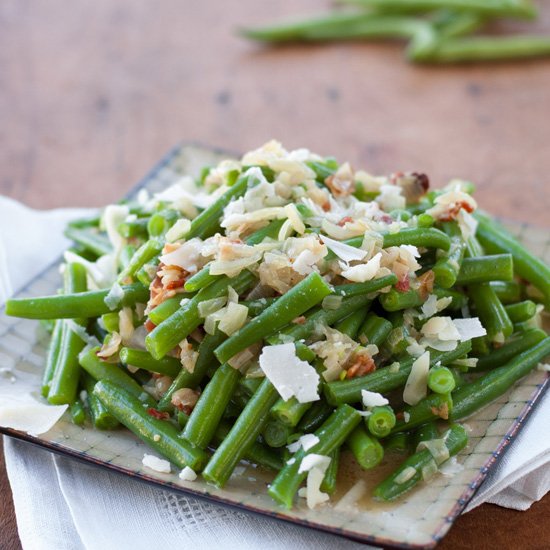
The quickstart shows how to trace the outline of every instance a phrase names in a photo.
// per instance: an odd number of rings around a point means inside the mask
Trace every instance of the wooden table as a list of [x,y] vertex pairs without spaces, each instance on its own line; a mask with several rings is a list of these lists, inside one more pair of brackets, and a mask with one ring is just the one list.
[[[375,173],[409,170],[425,171],[437,187],[456,175],[477,182],[479,203],[502,216],[548,227],[548,191],[550,168],[550,61],[454,67],[415,67],[403,62],[401,45],[365,44],[313,45],[264,49],[234,36],[237,25],[265,22],[281,16],[315,12],[329,4],[318,0],[298,0],[221,2],[102,0],[73,2],[4,0],[0,8],[0,192],[38,208],[74,205],[101,205],[121,197],[163,153],[180,140],[197,141],[237,151],[248,150],[275,136],[289,148],[304,146],[323,154],[332,154]],[[548,496],[524,514],[486,504],[459,519],[440,548],[545,548],[550,540]],[[0,473],[0,490],[5,503],[0,512],[0,548],[20,547],[3,464]],[[545,6],[536,30],[550,32],[550,6]]]

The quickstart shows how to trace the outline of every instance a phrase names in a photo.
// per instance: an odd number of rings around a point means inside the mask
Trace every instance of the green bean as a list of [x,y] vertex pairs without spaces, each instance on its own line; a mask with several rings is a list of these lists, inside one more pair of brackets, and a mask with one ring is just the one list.
[[118,233],[123,237],[127,239],[130,238],[135,238],[148,239],[148,226],[149,218],[139,218],[129,221],[125,221],[119,224],[117,228]]
[[462,237],[460,229],[456,222],[443,222],[443,228],[450,238],[451,242],[450,249],[446,252],[439,253],[436,263],[433,268],[435,276],[435,282],[440,286],[446,289],[454,286],[461,268],[465,250],[465,243]]
[[[84,346],[82,339],[73,331],[69,321],[61,321],[63,326],[59,344],[59,349],[49,384],[49,389],[47,398],[49,403],[56,405],[71,404],[76,401],[79,379],[81,370],[78,361],[78,355]],[[65,289],[76,294],[84,292],[87,288],[86,271],[82,264],[70,263],[65,266],[64,278],[65,282]],[[83,326],[83,319],[75,319],[71,322]]]
[[414,435],[415,445],[416,449],[421,442],[428,441],[439,438],[439,430],[437,426],[436,422],[429,422],[422,425],[415,431]]
[[144,408],[141,401],[125,388],[107,380],[101,380],[95,384],[93,393],[116,419],[124,425],[138,437],[177,466],[181,468],[188,466],[195,471],[200,471],[206,462],[208,457],[204,451],[193,446],[180,437],[178,430],[169,422],[155,418]]
[[241,379],[239,383],[239,388],[249,397],[253,395],[257,390],[261,384],[263,378],[259,377],[246,377]]
[[181,301],[188,297],[184,294],[178,294],[174,296],[169,298],[168,298],[149,312],[148,317],[153,324],[158,325],[163,321],[169,317],[178,310],[181,306]]
[[217,330],[214,335],[207,334],[199,345],[198,350],[198,357],[192,373],[183,368],[175,379],[166,393],[159,402],[158,408],[162,411],[167,411],[172,409],[171,400],[173,393],[182,388],[194,388],[199,385],[211,366],[217,367],[219,364],[215,358],[214,351],[219,344],[224,340],[225,335]]
[[386,248],[393,246],[410,245],[427,248],[436,248],[447,251],[451,248],[451,240],[449,236],[442,231],[434,228],[406,228],[394,233],[388,233],[383,235],[383,247]]
[[329,417],[333,410],[333,407],[328,404],[323,398],[321,400],[314,402],[310,408],[306,412],[297,425],[297,429],[299,432],[308,433],[314,431],[322,425],[325,420]]
[[204,239],[214,235],[219,228],[219,221],[226,206],[233,200],[243,196],[248,189],[260,183],[260,180],[255,173],[248,175],[245,173],[240,175],[236,182],[212,204],[192,220],[190,229],[186,237],[188,239],[199,237]]
[[[345,403],[356,403],[361,401],[361,390],[366,390],[383,393],[383,394],[405,385],[415,359],[411,358],[401,362],[399,370],[395,370],[391,366],[380,368],[373,372],[364,376],[341,381],[330,382],[324,386],[324,393],[328,403],[335,406]],[[447,352],[430,351],[430,361],[431,367],[440,361],[443,366],[465,355],[471,350],[471,342],[460,342],[454,350]]]
[[340,448],[336,448],[330,453],[328,455],[331,459],[328,467],[326,471],[320,487],[320,490],[330,495],[334,493],[336,489],[337,477],[339,467],[340,457]]
[[493,289],[496,295],[503,304],[509,304],[517,302],[521,300],[521,289],[520,284],[515,281],[491,281],[490,285]]
[[487,336],[490,341],[502,344],[513,332],[513,325],[504,307],[496,295],[489,283],[479,283],[468,286],[470,297],[475,307],[482,324],[487,331]]
[[223,487],[231,475],[235,467],[262,431],[269,417],[269,411],[279,397],[277,391],[266,377],[257,391],[248,402],[236,421],[229,433],[212,456],[203,473],[203,479],[219,487]]
[[85,410],[81,401],[76,399],[70,406],[70,413],[72,422],[76,425],[80,426],[84,424],[86,417]]
[[[264,227],[256,231],[245,240],[246,244],[250,246],[261,243],[266,238],[277,238],[279,231],[285,220],[274,220]],[[207,286],[222,276],[218,275],[210,275],[209,266],[205,266],[202,270],[198,272],[187,280],[184,286],[184,289],[189,292],[197,291]]]
[[361,417],[357,411],[348,405],[341,405],[332,414],[315,433],[319,441],[307,451],[302,448],[294,454],[295,461],[285,466],[277,475],[267,491],[275,501],[289,509],[292,505],[293,498],[299,486],[306,477],[306,472],[298,473],[303,458],[308,454],[315,454],[326,455],[341,446],[360,421]]
[[89,250],[98,256],[101,256],[112,252],[112,246],[107,237],[91,228],[78,228],[70,226],[64,230],[64,235],[68,238],[83,246],[85,249]]
[[462,285],[466,285],[474,283],[488,282],[497,280],[508,281],[513,280],[513,262],[511,254],[498,254],[500,255],[482,256],[471,258],[464,258],[456,283]]
[[71,220],[67,223],[67,227],[74,228],[88,228],[93,227],[98,228],[100,224],[101,219],[99,215],[95,215],[87,218],[80,218]]
[[391,312],[417,307],[422,305],[428,297],[428,294],[418,289],[410,289],[405,291],[401,291],[393,288],[390,291],[380,296],[379,300],[381,305],[386,311]]
[[108,411],[106,408],[93,392],[96,382],[87,372],[83,372],[83,381],[87,396],[88,411],[92,422],[95,428],[102,430],[109,430],[117,428],[119,424],[118,420],[112,415]]
[[380,464],[384,456],[384,450],[378,439],[368,434],[363,426],[359,425],[350,434],[346,442],[353,454],[358,464],[365,470],[373,468]]
[[80,364],[85,371],[97,381],[104,380],[114,383],[131,393],[142,402],[154,407],[156,403],[133,378],[116,365],[102,360],[96,355],[100,348],[96,347],[94,348],[85,348],[79,356],[79,360]]
[[159,254],[163,248],[163,243],[159,240],[153,238],[144,243],[135,253],[128,264],[119,274],[117,278],[118,283],[127,284],[132,282],[136,272],[148,262]]
[[406,12],[423,12],[441,8],[446,8],[461,11],[470,11],[494,17],[517,17],[531,19],[536,16],[536,11],[533,5],[529,2],[512,2],[500,0],[390,0],[343,0],[347,3],[370,8],[374,8],[386,10],[403,10]]
[[438,394],[434,393],[427,396],[415,405],[410,406],[406,406],[403,412],[403,419],[398,420],[392,430],[392,433],[403,431],[408,431],[430,421],[440,418],[447,418],[453,406],[453,399],[451,394]]
[[368,313],[368,308],[363,308],[365,309],[360,309],[352,313],[344,319],[335,324],[335,329],[353,339],[355,339],[360,328],[365,320]]
[[255,317],[265,310],[268,307],[274,303],[278,298],[276,297],[269,297],[267,298],[261,298],[247,301],[247,300],[240,302],[241,304],[246,306],[249,310],[249,317]]
[[410,452],[411,446],[411,437],[410,433],[404,432],[398,432],[391,435],[384,440],[383,444],[383,448],[385,452],[393,452],[402,454]]
[[182,368],[181,362],[176,358],[167,356],[159,360],[154,359],[149,353],[143,350],[128,348],[121,348],[119,351],[119,357],[121,362],[126,365],[129,365],[152,372],[163,374],[173,378],[178,375]]
[[150,218],[147,225],[147,231],[152,238],[158,237],[160,238],[164,237],[166,233],[176,222],[181,217],[179,213],[172,209],[167,209],[154,213]]
[[[111,311],[104,301],[108,294],[109,290],[104,290],[30,298],[7,300],[5,311],[7,315],[32,319],[92,318],[100,316]],[[136,303],[146,303],[149,298],[149,290],[138,282],[130,285],[123,286],[123,295],[119,307],[132,306]]]
[[486,250],[490,253],[508,253],[512,254],[514,262],[514,270],[519,276],[528,281],[545,295],[546,306],[550,308],[550,267],[532,254],[521,244],[504,230],[498,226],[489,218],[481,213],[477,213],[476,218],[478,222],[477,237]]
[[442,41],[435,51],[423,59],[423,61],[442,63],[508,60],[550,56],[550,39],[545,35],[538,35],[526,34],[511,36],[480,36]]
[[369,313],[365,321],[358,331],[358,340],[364,345],[375,345],[379,347],[385,342],[393,328],[392,323],[389,321],[373,313]]
[[[244,459],[254,463],[258,464],[271,470],[278,471],[283,468],[283,462],[281,458],[276,452],[255,440],[246,451],[243,456]],[[214,437],[214,441],[219,445],[230,432],[231,426],[225,422],[221,422],[217,428]]]
[[118,260],[119,266],[123,269],[130,263],[131,259],[137,250],[135,246],[130,244],[127,244],[121,249]]
[[197,447],[202,448],[206,448],[209,444],[214,436],[217,427],[222,417],[224,411],[233,395],[242,376],[238,369],[233,368],[227,364],[225,364],[218,368],[213,377],[206,386],[195,406],[183,433],[184,438]]
[[529,300],[525,300],[525,301],[503,306],[510,319],[514,323],[520,323],[528,320],[535,316],[537,309],[537,305],[533,301]]
[[539,329],[530,329],[515,337],[507,342],[502,346],[495,349],[489,354],[479,358],[475,368],[476,371],[484,371],[493,369],[501,366],[514,358],[515,356],[528,350],[540,342],[546,337],[546,333]]
[[454,376],[450,369],[442,366],[438,367],[436,366],[431,368],[428,375],[428,387],[434,392],[440,394],[447,394],[453,391],[456,385]]
[[330,293],[331,289],[318,273],[313,272],[282,296],[276,302],[230,337],[216,349],[215,354],[220,362],[228,361],[235,355],[257,341],[272,335],[296,318],[317,304]]
[[46,360],[41,389],[41,395],[46,398],[47,398],[49,391],[52,377],[58,360],[63,336],[64,324],[60,319],[55,322],[50,342],[49,341],[48,352]]
[[[376,499],[388,501],[394,500],[411,489],[416,485],[427,475],[428,469],[434,461],[439,466],[438,461],[432,454],[429,449],[425,448],[417,452],[408,458],[400,465],[398,469],[382,482],[375,487],[373,495]],[[454,456],[464,448],[468,441],[468,436],[464,428],[459,425],[453,425],[444,435],[442,439],[448,451],[449,456]]]
[[528,374],[550,353],[550,337],[546,337],[532,348],[517,355],[507,363],[491,371],[469,384],[463,385],[453,393],[453,406],[449,418],[454,421],[464,418],[486,405],[503,394],[519,380]]
[[447,309],[453,311],[459,311],[467,304],[468,300],[467,296],[462,292],[451,289],[443,289],[436,287],[433,290],[433,294],[435,294],[438,299],[442,298],[446,298],[450,297],[452,300],[449,306],[447,306]]
[[334,174],[337,170],[339,166],[337,161],[333,158],[326,158],[321,161],[306,161],[306,165],[314,171],[316,176],[316,180],[320,183],[323,184],[327,178]]
[[375,437],[380,438],[386,437],[390,432],[396,423],[396,417],[393,409],[389,406],[378,406],[373,408],[369,416],[364,419],[369,432]]
[[387,287],[395,284],[398,280],[394,274],[390,274],[364,283],[353,283],[338,285],[334,287],[333,294],[348,297],[370,294]]
[[297,324],[286,328],[280,331],[280,335],[270,337],[266,340],[271,344],[276,344],[280,342],[280,336],[292,337],[296,341],[308,338],[314,332],[316,325],[323,324],[330,326],[344,318],[357,309],[367,306],[371,301],[368,297],[363,295],[363,296],[344,297],[339,308],[334,310],[327,310],[319,309],[310,314],[306,315],[306,322],[302,324]]
[[292,428],[296,426],[303,416],[311,407],[313,403],[301,403],[294,397],[287,400],[279,399],[271,409],[271,415],[281,423]]
[[246,270],[231,279],[225,276],[207,287],[201,290],[182,306],[177,311],[156,327],[146,336],[146,347],[153,357],[158,359],[164,356],[199,326],[202,322],[198,307],[201,302],[225,295],[230,285],[239,295],[252,285],[255,279],[253,274]]
[[262,434],[265,443],[271,447],[276,448],[286,446],[288,437],[292,434],[292,428],[276,419],[269,419],[265,425]]
[[[413,31],[410,20],[403,21],[399,18],[368,14],[360,15],[356,13],[333,13],[322,17],[306,20],[286,22],[274,26],[254,29],[242,29],[241,34],[247,38],[265,42],[280,42],[301,40],[310,41],[364,37],[384,37],[389,36],[410,37]],[[324,176],[325,170],[317,176]]]

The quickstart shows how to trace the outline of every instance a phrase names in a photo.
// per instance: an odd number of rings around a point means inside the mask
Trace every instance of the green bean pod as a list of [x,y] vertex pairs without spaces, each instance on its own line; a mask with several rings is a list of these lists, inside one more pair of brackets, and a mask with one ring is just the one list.
[[365,470],[373,468],[380,464],[384,456],[384,449],[378,439],[368,434],[363,425],[358,425],[351,433],[346,441],[348,446],[352,452],[358,464]]
[[201,471],[209,456],[203,450],[193,446],[181,437],[178,431],[170,422],[158,419],[150,415],[139,399],[125,388],[107,380],[101,380],[95,384],[93,393],[114,417],[148,445],[181,469],[188,466],[197,472]]

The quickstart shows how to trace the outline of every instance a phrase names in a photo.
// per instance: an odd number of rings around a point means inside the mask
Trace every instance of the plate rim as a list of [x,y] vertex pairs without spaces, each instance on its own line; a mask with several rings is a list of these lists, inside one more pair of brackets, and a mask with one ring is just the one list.
[[[22,431],[0,426],[0,434],[28,443],[64,457],[69,457],[87,465],[101,468],[174,493],[184,494],[223,506],[282,521],[325,532],[358,542],[372,544],[389,548],[412,549],[432,549],[443,539],[458,517],[480,489],[490,472],[501,459],[518,435],[533,411],[539,404],[549,385],[550,372],[542,383],[536,385],[535,389],[496,447],[480,468],[478,473],[457,499],[451,511],[434,531],[429,544],[406,543],[382,537],[362,533],[348,529],[329,526],[267,510],[229,500],[223,497],[206,493],[196,492],[192,489],[154,478],[142,473],[136,473],[131,470],[96,458],[58,443],[47,441]],[[221,147],[207,145],[197,140],[182,140],[172,147],[153,166],[121,199],[127,199],[134,196],[165,168],[186,148],[194,148],[206,150],[215,154],[239,157],[240,154]],[[13,297],[19,296],[62,259],[62,254],[48,264],[34,277],[23,286]],[[509,221],[521,227],[544,229],[530,223],[499,219],[504,222]],[[5,316],[5,305],[0,308],[0,312]]]

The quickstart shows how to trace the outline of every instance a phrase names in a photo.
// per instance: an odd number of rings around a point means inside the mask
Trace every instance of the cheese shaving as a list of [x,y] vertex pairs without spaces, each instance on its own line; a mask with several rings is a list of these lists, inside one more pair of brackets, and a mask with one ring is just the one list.
[[428,373],[430,365],[430,352],[426,351],[423,355],[416,359],[412,365],[410,373],[407,380],[403,394],[403,398],[404,402],[410,405],[414,405],[427,395],[427,387]]
[[314,368],[308,363],[299,359],[296,355],[295,345],[290,343],[264,347],[259,359],[259,363],[262,370],[284,400],[294,397],[301,403],[313,402],[319,399],[318,388],[320,377]]
[[171,473],[171,468],[170,464],[168,461],[149,454],[144,454],[142,461],[143,465],[153,471],[161,473]]
[[342,271],[341,275],[345,278],[353,282],[364,282],[374,279],[380,268],[380,262],[382,257],[382,253],[378,253],[366,263],[349,267],[345,264],[340,264]]
[[178,476],[180,480],[187,481],[194,481],[197,479],[197,475],[195,471],[191,468],[189,466],[185,466],[181,471]]
[[347,263],[354,261],[360,261],[364,259],[368,253],[368,252],[360,248],[353,247],[340,241],[335,240],[323,235],[319,235],[320,240],[339,258],[343,261]]
[[367,408],[371,407],[382,406],[389,404],[389,400],[381,394],[376,392],[372,392],[367,390],[361,390],[362,401],[364,406]]

